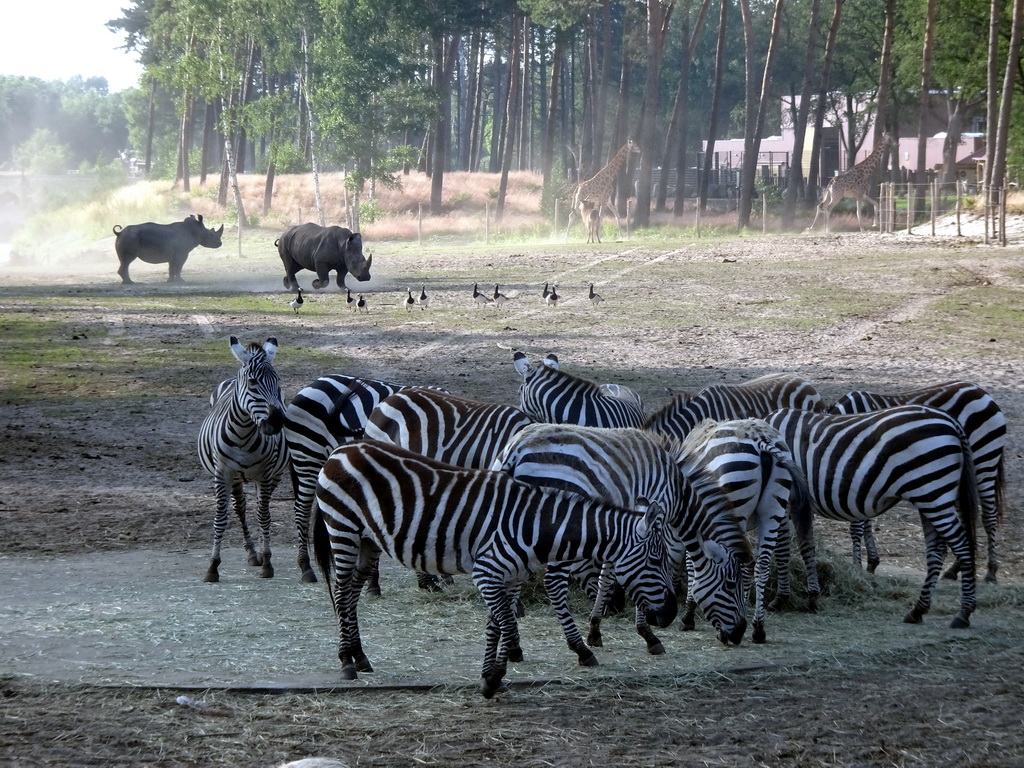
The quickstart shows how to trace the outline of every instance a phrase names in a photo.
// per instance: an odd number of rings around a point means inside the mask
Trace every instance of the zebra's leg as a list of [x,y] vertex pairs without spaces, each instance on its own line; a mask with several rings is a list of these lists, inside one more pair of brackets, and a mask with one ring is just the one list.
[[[309,527],[313,505],[315,501],[315,491],[319,467],[314,467],[312,472],[306,467],[295,466],[293,470],[294,490],[295,497],[293,510],[298,540],[298,555],[297,560],[302,582],[315,583],[317,578],[311,566],[309,550]],[[326,460],[326,455],[322,458]]]
[[230,494],[227,479],[218,473],[214,478],[214,487],[216,502],[216,510],[213,529],[211,560],[203,579],[204,582],[213,583],[219,582],[219,566],[221,562],[220,550],[227,523]]
[[[762,566],[762,558],[759,550],[755,573],[755,588],[760,594],[755,595],[755,609],[752,642],[764,642],[763,619],[761,625],[761,633],[758,632],[758,618],[757,601],[762,600],[770,577],[770,564],[772,552],[769,548],[773,547],[777,578],[777,589],[775,598],[767,605],[767,610],[775,612],[783,610],[789,605],[792,593],[789,567],[791,552],[789,525],[784,522],[775,533],[777,540],[773,543],[762,540],[760,549],[769,549],[768,566]],[[761,636],[761,640],[756,639]]]
[[818,601],[820,594],[820,585],[816,562],[816,547],[813,532],[809,532],[806,537],[797,536],[800,553],[805,566],[807,597],[807,613],[818,613]]
[[923,528],[926,551],[926,578],[917,601],[904,618],[904,623],[921,623],[925,614],[930,610],[932,596],[940,575],[944,547],[940,541],[940,537],[931,521],[922,512],[921,519]]
[[241,527],[243,538],[243,545],[247,555],[247,564],[251,566],[261,566],[261,559],[252,540],[246,519],[247,507],[243,480],[239,477],[232,480],[231,487],[231,493],[235,512]]
[[863,522],[863,532],[864,544],[867,554],[867,572],[873,574],[880,563],[880,558],[876,541],[873,530],[873,524],[869,519]]
[[695,596],[695,591],[694,587],[696,582],[695,568],[690,557],[686,555],[687,590],[685,608],[684,613],[680,620],[680,631],[691,631],[695,629],[695,615],[697,606]]
[[420,572],[417,572],[416,576],[418,589],[431,592],[443,592],[440,580],[432,574]]
[[379,560],[373,567],[366,581],[366,592],[369,597],[379,597],[381,594],[379,567]]
[[[598,661],[593,652],[584,641],[568,607],[568,597],[570,577],[569,570],[560,563],[549,563],[543,579],[544,589],[555,615],[561,626],[567,643],[570,649],[577,654],[579,663],[584,666],[598,666]],[[593,616],[591,620],[593,626]]]
[[[524,658],[518,630],[518,620],[515,625],[513,634],[505,639],[508,649],[508,660],[512,662],[522,662]],[[521,598],[522,584],[516,584],[508,589],[508,598],[509,604],[514,615],[517,619],[525,616],[525,609]]]
[[[967,533],[957,514],[955,509],[950,509],[948,514],[941,518],[931,520],[938,535],[953,552],[960,564],[961,609],[951,622],[950,627],[956,629],[969,628],[970,618],[976,607],[976,582],[974,550],[970,544]],[[940,570],[943,552],[937,544],[936,549],[936,581]]]
[[271,526],[270,503],[272,495],[278,484],[280,476],[269,478],[261,478],[257,486],[257,520],[260,527],[261,537],[260,560],[261,569],[260,578],[271,578],[275,575],[271,559],[271,551],[270,542]]
[[848,528],[851,541],[851,551],[853,563],[858,569],[863,566],[862,553],[862,542],[864,526],[864,521],[858,521],[849,524]]
[[361,544],[358,558],[351,576],[350,592],[353,597],[350,610],[351,622],[350,628],[351,638],[349,649],[352,663],[356,672],[373,673],[373,668],[361,645],[361,639],[358,626],[357,611],[358,599],[364,585],[371,572],[378,569],[381,550],[369,542],[364,540]]
[[339,627],[339,636],[338,657],[341,664],[341,677],[345,680],[357,680],[357,671],[352,652],[353,642],[358,636],[358,626],[356,610],[359,594],[358,590],[353,590],[354,570],[358,556],[348,552],[339,553],[336,549],[333,556],[334,584],[329,586]]
[[[595,594],[592,595],[594,601],[589,620],[589,627],[587,643],[594,647],[603,647],[603,639],[601,631],[601,622],[606,609],[608,598],[610,573],[606,574],[605,568],[602,567],[598,569]],[[592,575],[586,571],[580,571],[578,575],[585,578],[589,576],[592,581]],[[596,565],[592,563],[587,566],[592,567]]]
[[997,572],[999,564],[997,553],[997,545],[999,522],[999,517],[994,497],[989,504],[982,500],[982,522],[986,533],[987,543],[987,570],[984,580],[988,583],[997,583]]
[[644,639],[647,646],[648,653],[652,655],[661,655],[665,653],[665,649],[663,644],[650,627],[642,610],[637,607],[635,615],[635,625],[637,633]]

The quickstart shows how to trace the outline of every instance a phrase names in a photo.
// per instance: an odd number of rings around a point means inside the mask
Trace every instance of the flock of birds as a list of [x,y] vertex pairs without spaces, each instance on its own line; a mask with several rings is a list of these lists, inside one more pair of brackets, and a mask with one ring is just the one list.
[[[508,296],[500,291],[500,285],[495,283],[493,293],[480,293],[478,283],[474,283],[472,297],[477,306],[485,306],[492,305],[500,309],[510,300]],[[406,310],[410,311],[418,304],[423,311],[429,307],[430,299],[423,284],[418,297],[414,297],[412,290],[407,288],[407,296],[401,301]],[[369,312],[368,304],[363,294],[358,294],[357,298],[353,297],[351,290],[346,288],[346,304],[349,308],[358,312]],[[544,283],[542,298],[547,306],[556,308],[561,297],[557,290],[557,284]],[[289,302],[289,306],[297,313],[304,304],[302,289],[298,287],[296,297]],[[602,296],[594,290],[594,283],[589,283],[588,300],[597,307],[603,300]]]

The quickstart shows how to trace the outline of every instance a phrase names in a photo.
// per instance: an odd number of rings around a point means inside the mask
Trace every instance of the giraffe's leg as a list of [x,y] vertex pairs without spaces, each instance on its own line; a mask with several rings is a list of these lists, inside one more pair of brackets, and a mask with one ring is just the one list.
[[866,193],[862,195],[862,199],[873,206],[873,211],[874,211],[872,223],[872,228],[877,228],[879,225],[879,202]]
[[598,208],[599,211],[607,208],[615,218],[617,230],[617,239],[622,240],[622,233],[620,220],[615,208],[606,201],[600,204]]
[[856,209],[859,227],[859,231],[864,232],[862,221],[861,214],[861,199],[858,197],[856,200]]

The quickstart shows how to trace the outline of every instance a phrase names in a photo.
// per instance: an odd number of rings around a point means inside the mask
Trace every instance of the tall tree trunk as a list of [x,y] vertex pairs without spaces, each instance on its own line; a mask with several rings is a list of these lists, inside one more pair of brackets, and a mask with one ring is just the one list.
[[521,51],[520,27],[518,15],[514,13],[513,17],[510,62],[510,75],[508,93],[506,103],[507,118],[505,122],[508,127],[503,148],[501,174],[495,213],[496,223],[500,223],[503,216],[508,183],[508,176],[511,168],[516,126],[518,121],[516,113],[519,103],[520,80],[519,76]]
[[155,109],[157,82],[156,78],[151,76],[150,79],[150,88],[147,123],[145,150],[145,174],[148,178],[152,168],[153,142],[155,127]]
[[827,39],[818,90],[818,102],[816,106],[814,120],[814,132],[812,142],[810,166],[808,172],[807,196],[811,200],[817,200],[817,192],[820,180],[820,171],[821,135],[824,122],[827,95],[830,85],[830,75],[835,53],[836,42],[841,23],[844,0],[834,0],[834,11]]
[[[609,149],[608,156],[609,160],[628,139],[628,129],[631,107],[632,79],[632,57],[626,53],[625,44],[631,26],[629,13],[627,13],[622,35],[623,41],[623,50],[618,102],[612,146]],[[626,173],[621,173],[616,181],[616,199],[615,203],[620,217],[626,214],[627,204],[630,194],[630,177],[631,163],[627,160]],[[596,164],[597,169],[603,167],[604,162]]]
[[472,35],[469,54],[466,59],[467,67],[467,74],[465,118],[462,122],[461,129],[459,168],[466,171],[473,171],[472,163],[474,156],[474,143],[478,135],[477,130],[477,124],[479,117],[479,85],[482,81],[481,71],[478,65],[483,36],[483,31],[477,30]]
[[987,77],[986,128],[986,161],[984,171],[984,186],[986,190],[992,186],[992,159],[995,149],[998,130],[998,115],[999,105],[998,98],[999,76],[999,50],[1000,42],[999,33],[1001,22],[1003,0],[990,0],[990,13],[988,47]]
[[992,187],[998,189],[1003,186],[1005,179],[1005,165],[1011,119],[1011,112],[1013,93],[1017,71],[1020,65],[1021,38],[1024,21],[1024,0],[1013,0],[1013,12],[1011,34],[1000,101],[998,128],[994,158],[993,157]]
[[207,175],[210,164],[210,155],[213,136],[216,130],[216,110],[213,102],[207,102],[205,106],[204,122],[201,151],[200,168],[200,186],[205,186]]
[[936,0],[927,0],[920,87],[920,101],[918,115],[918,141],[916,163],[916,182],[922,184],[926,181],[927,119],[930,104],[931,78],[935,32]]
[[451,110],[451,81],[461,41],[457,35],[453,35],[447,40],[440,34],[435,41],[435,64],[438,68],[437,77],[437,85],[440,92],[440,116],[435,126],[434,137],[434,157],[432,165],[430,211],[432,215],[440,215],[442,211],[442,199],[444,175],[447,165],[450,136]]
[[554,139],[559,118],[558,101],[563,63],[565,34],[561,30],[556,28],[554,32],[554,47],[552,57],[550,83],[547,113],[542,150],[542,165],[543,185],[545,189],[550,189],[552,182],[552,171],[554,163]]
[[886,149],[880,161],[880,168],[883,179],[888,175],[887,169],[891,167],[891,158],[899,153],[899,137],[898,130],[891,118],[891,111],[889,105],[889,97],[892,86],[892,56],[896,19],[896,0],[885,0],[885,26],[879,68],[879,83],[876,101],[876,116],[873,128],[873,144],[877,144],[888,129],[896,144]]
[[518,109],[518,118],[520,122],[518,130],[518,148],[517,169],[521,171],[532,168],[530,155],[531,149],[532,120],[531,99],[533,41],[531,33],[532,29],[528,16],[524,14],[522,25],[522,66],[520,94],[520,103]]
[[[794,144],[792,153],[782,221],[783,229],[791,229],[794,223],[797,199],[804,186],[803,154],[806,136],[807,123],[811,102],[811,92],[815,62],[817,61],[818,33],[821,0],[812,0],[807,45],[804,54],[804,58],[799,105],[793,105],[795,113],[794,120]],[[896,0],[887,0],[890,4]]]
[[706,212],[709,189],[709,184],[714,155],[714,147],[717,136],[718,124],[718,115],[720,108],[722,79],[723,77],[729,0],[722,0],[716,50],[716,56],[712,100],[708,124],[708,136],[698,199],[698,208],[701,213]]
[[668,28],[671,19],[672,3],[664,3],[660,0],[647,0],[647,21],[646,30],[647,72],[638,133],[641,150],[640,169],[637,185],[637,197],[634,222],[637,227],[649,226],[650,218],[653,166],[657,154],[655,150],[655,126],[658,109],[661,71]]
[[307,29],[302,28],[302,47],[303,59],[302,70],[300,74],[300,90],[305,101],[311,163],[314,191],[315,204],[317,212],[319,226],[325,226],[325,217],[319,180],[319,154],[313,109],[311,104],[308,79],[310,54]]
[[479,171],[480,161],[482,150],[482,134],[486,121],[486,105],[483,98],[484,90],[484,73],[486,49],[485,34],[481,33],[474,63],[474,70],[476,74],[474,83],[471,131],[469,146],[469,159],[467,171],[475,172]]
[[[677,175],[673,213],[674,217],[682,217],[685,198],[685,181],[688,168],[687,159],[687,150],[689,131],[689,84],[692,62],[700,36],[710,8],[711,0],[703,0],[698,15],[691,32],[686,32],[684,28],[680,82],[676,100],[676,109],[680,115],[677,123],[678,143],[675,164]],[[668,161],[662,166],[668,169]]]
[[494,56],[491,66],[493,73],[492,81],[494,85],[493,92],[493,104],[492,108],[493,116],[490,143],[490,150],[488,170],[492,173],[498,172],[500,168],[501,154],[501,149],[505,128],[507,94],[503,92],[502,85],[506,82],[501,55],[501,43],[496,34]]

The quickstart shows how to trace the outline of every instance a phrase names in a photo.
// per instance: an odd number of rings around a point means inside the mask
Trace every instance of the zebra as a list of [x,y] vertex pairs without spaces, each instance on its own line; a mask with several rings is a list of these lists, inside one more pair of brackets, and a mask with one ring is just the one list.
[[[755,532],[757,539],[757,553],[754,565],[754,585],[755,605],[752,626],[752,641],[757,644],[766,642],[765,622],[767,610],[779,610],[787,603],[791,592],[789,573],[790,545],[789,525],[791,520],[796,533],[807,576],[808,612],[816,612],[820,586],[818,579],[809,492],[804,476],[778,431],[760,419],[721,421],[705,420],[688,434],[677,454],[685,470],[697,469],[716,486],[731,504],[736,516],[746,530]],[[777,592],[774,600],[766,605],[765,594],[770,574],[773,553],[777,567]],[[693,629],[696,601],[689,595],[680,625],[683,630]]]
[[[277,338],[269,337],[264,344],[252,343],[244,346],[232,335],[229,348],[242,365],[235,379],[228,379],[219,384],[211,397],[211,409],[201,425],[197,440],[198,457],[203,467],[212,474],[217,507],[214,523],[211,561],[204,577],[204,582],[218,582],[221,545],[228,518],[229,498],[233,499],[235,511],[240,521],[249,565],[261,565],[260,577],[269,578],[274,576],[270,546],[270,499],[288,467],[288,455],[282,433],[285,409],[278,375],[272,364],[278,347]],[[260,551],[255,550],[246,522],[245,482],[255,482],[257,487],[257,518],[261,533]]]
[[294,518],[298,536],[298,564],[303,582],[316,582],[316,577],[311,567],[308,544],[310,516],[313,508],[318,473],[333,449],[343,444],[361,438],[369,415],[384,398],[402,389],[408,385],[368,378],[338,374],[330,374],[321,377],[295,395],[285,411],[284,435],[292,465],[292,478],[294,489]]
[[686,392],[678,394],[665,406],[651,415],[644,425],[645,429],[682,439],[704,419],[724,420],[760,418],[779,408],[795,408],[818,412],[825,409],[822,399],[812,385],[794,374],[781,373],[767,375],[739,384],[721,384],[708,386],[697,392]]
[[975,581],[975,524],[979,501],[971,449],[960,424],[945,413],[929,407],[908,404],[866,414],[837,415],[780,408],[765,419],[781,432],[807,479],[815,511],[827,518],[852,522],[877,517],[902,500],[914,505],[921,518],[926,544],[927,575],[918,599],[903,619],[908,623],[920,623],[930,607],[933,591],[940,574],[944,542],[953,552],[961,566],[961,608],[950,627],[965,629],[976,606]]
[[481,690],[487,699],[503,689],[508,659],[521,659],[516,618],[512,606],[513,591],[542,565],[595,559],[612,563],[631,597],[646,613],[647,620],[664,628],[674,620],[677,607],[670,577],[664,566],[664,513],[655,503],[643,514],[609,506],[572,494],[535,487],[499,472],[454,467],[397,447],[368,440],[338,447],[319,473],[316,495],[319,510],[314,525],[314,552],[330,593],[339,628],[339,653],[343,679],[355,679],[358,672],[373,671],[361,645],[356,610],[362,583],[383,551],[407,568],[437,574],[470,573],[489,610]]
[[[987,570],[985,582],[996,583],[998,570],[997,537],[1005,506],[1004,452],[1006,431],[1006,419],[996,401],[981,386],[965,381],[952,381],[893,394],[882,394],[863,391],[852,391],[839,398],[828,410],[832,413],[862,413],[904,404],[926,405],[946,412],[961,424],[970,441],[981,504],[981,517],[987,540]],[[868,571],[873,573],[879,562],[877,547],[869,520],[850,525],[854,561],[859,565],[861,561],[861,538],[868,552]],[[955,561],[944,574],[945,578],[955,579],[959,571],[959,564]]]
[[[721,503],[721,493],[696,495],[671,455],[668,440],[634,428],[601,429],[570,425],[534,424],[517,433],[493,467],[532,484],[568,491],[624,508],[633,508],[641,498],[656,502],[665,510],[669,562],[675,575],[681,573],[684,551],[693,559],[699,578],[698,598],[723,643],[739,644],[746,630],[745,601],[739,588],[740,565],[751,557],[746,538],[729,505]],[[568,617],[567,593],[570,573],[549,568],[544,582],[558,616]],[[600,618],[604,605],[603,590],[598,590],[587,643],[601,647]],[[569,632],[565,638],[585,666],[596,665],[596,659],[577,632]],[[646,642],[649,654],[662,654],[665,648],[638,612],[637,631]],[[575,631],[571,619],[562,623]]]
[[598,384],[560,371],[557,355],[548,353],[541,366],[533,367],[524,352],[514,351],[513,356],[515,370],[524,378],[520,390],[520,408],[537,421],[596,427],[641,427],[646,418],[641,398],[635,391],[617,384]]

